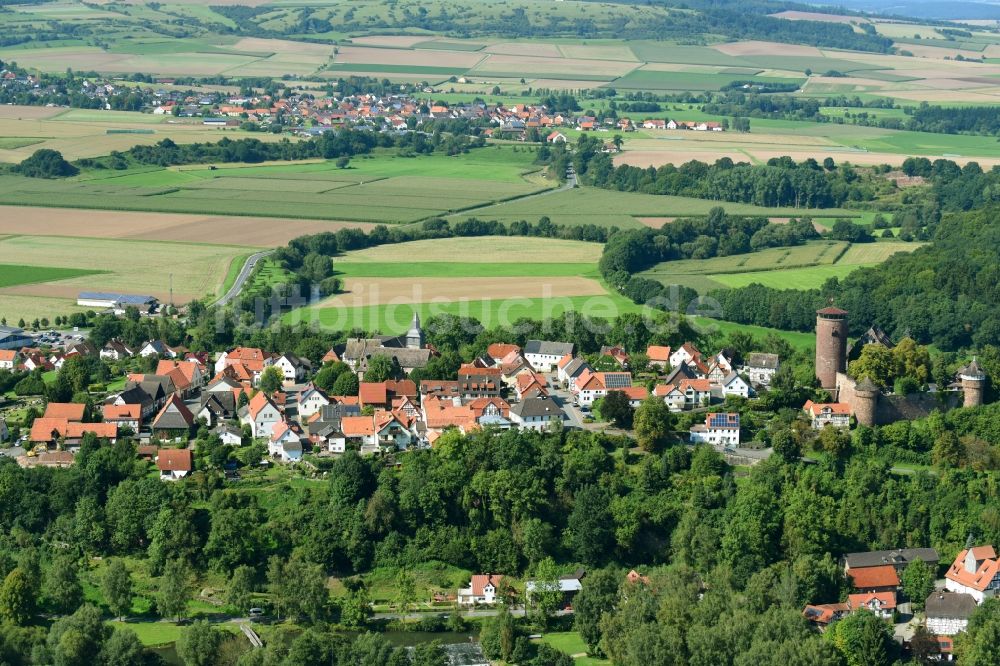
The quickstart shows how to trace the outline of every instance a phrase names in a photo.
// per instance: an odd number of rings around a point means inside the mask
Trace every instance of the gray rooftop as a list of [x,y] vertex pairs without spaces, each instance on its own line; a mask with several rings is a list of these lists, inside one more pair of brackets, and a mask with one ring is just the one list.
[[114,301],[124,305],[141,305],[158,302],[156,297],[145,295],[140,295],[126,294],[111,292],[88,292],[79,292],[78,298],[88,300],[103,300]]
[[746,364],[748,367],[770,369],[777,369],[779,362],[779,357],[777,354],[761,353],[752,353],[748,355]]
[[945,591],[934,591],[927,599],[925,603],[926,614],[928,618],[959,619],[968,619],[977,608],[976,600],[970,595]]
[[848,568],[862,568],[886,565],[903,566],[918,558],[933,567],[939,560],[939,556],[936,550],[932,548],[906,548],[902,549],[854,553],[849,553],[845,557]]
[[529,418],[546,417],[563,419],[564,415],[562,408],[550,398],[540,397],[532,397],[524,400],[511,407],[511,412],[522,418]]
[[524,350],[524,354],[535,354],[561,356],[573,353],[575,348],[574,343],[533,340],[528,340],[525,345]]

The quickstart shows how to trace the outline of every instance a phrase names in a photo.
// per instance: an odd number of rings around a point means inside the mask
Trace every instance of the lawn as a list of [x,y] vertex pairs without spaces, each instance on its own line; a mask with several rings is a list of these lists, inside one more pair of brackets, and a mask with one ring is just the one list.
[[91,270],[45,266],[37,266],[6,264],[0,264],[0,288],[21,285],[57,281],[82,276],[99,274],[105,271]]
[[[586,655],[588,649],[586,644],[578,632],[554,632],[543,634],[537,641],[550,645],[550,646],[570,656],[579,655]],[[611,661],[594,657],[584,656],[579,656],[574,659],[574,664],[586,666],[603,666],[610,665]]]

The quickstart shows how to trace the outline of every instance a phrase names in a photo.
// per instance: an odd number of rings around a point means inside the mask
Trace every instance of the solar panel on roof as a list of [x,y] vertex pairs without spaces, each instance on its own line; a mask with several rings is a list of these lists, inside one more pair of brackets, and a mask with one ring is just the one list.
[[617,389],[629,387],[631,386],[631,376],[626,373],[621,373],[617,374],[606,374],[605,379],[606,387],[609,389]]
[[738,427],[738,415],[734,414],[713,414],[709,416],[709,428],[717,428]]

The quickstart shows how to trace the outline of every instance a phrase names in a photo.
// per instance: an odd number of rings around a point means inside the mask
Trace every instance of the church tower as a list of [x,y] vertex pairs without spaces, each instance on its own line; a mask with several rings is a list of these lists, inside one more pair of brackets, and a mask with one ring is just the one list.
[[410,328],[406,335],[406,348],[413,349],[420,349],[424,348],[424,335],[420,325],[419,315],[415,311]]

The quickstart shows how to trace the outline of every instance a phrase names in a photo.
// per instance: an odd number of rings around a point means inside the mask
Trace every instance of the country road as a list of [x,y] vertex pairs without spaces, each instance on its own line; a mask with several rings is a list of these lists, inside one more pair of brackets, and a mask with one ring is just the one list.
[[254,268],[260,260],[274,252],[274,250],[265,250],[253,254],[248,257],[234,283],[227,293],[213,303],[213,306],[224,306],[228,304],[238,296]]

